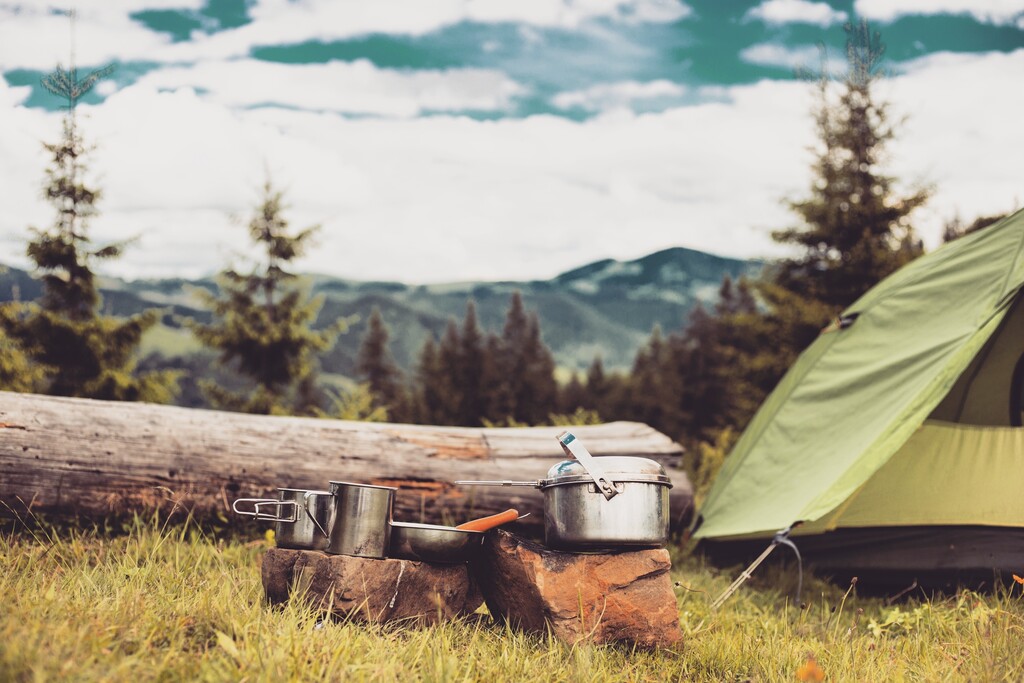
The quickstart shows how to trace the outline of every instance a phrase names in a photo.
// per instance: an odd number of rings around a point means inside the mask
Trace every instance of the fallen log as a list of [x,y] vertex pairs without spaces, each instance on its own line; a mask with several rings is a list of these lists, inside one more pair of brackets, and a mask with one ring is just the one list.
[[[331,479],[397,486],[395,520],[437,523],[460,522],[513,507],[530,515],[518,528],[543,524],[542,492],[531,488],[474,487],[471,491],[453,484],[458,479],[541,479],[552,464],[565,458],[556,440],[560,427],[506,428],[469,428],[359,422],[293,417],[270,417],[138,403],[125,403],[0,392],[0,516],[23,515],[29,510],[55,515],[107,517],[157,509],[191,513],[198,518],[238,518],[230,513],[230,501],[244,497],[276,497],[276,487],[324,489]],[[572,428],[594,455],[637,455],[664,463],[674,484],[671,494],[673,526],[681,529],[689,520],[693,491],[679,465],[683,450],[668,437],[641,423],[618,422]]]

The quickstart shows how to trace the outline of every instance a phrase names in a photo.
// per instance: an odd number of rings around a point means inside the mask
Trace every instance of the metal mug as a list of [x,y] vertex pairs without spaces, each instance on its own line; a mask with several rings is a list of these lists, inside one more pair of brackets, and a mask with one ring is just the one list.
[[[334,496],[328,491],[324,491],[284,488],[279,488],[279,499],[244,498],[235,500],[232,505],[234,512],[241,515],[254,517],[259,520],[276,522],[275,535],[277,545],[283,548],[316,550],[326,550],[329,543],[329,526],[333,511]],[[252,511],[237,508],[239,504],[252,504]]]
[[330,493],[333,499],[333,512],[330,525],[330,541],[327,548],[328,553],[380,559],[387,557],[389,547],[395,487],[380,486],[347,482],[330,481]]

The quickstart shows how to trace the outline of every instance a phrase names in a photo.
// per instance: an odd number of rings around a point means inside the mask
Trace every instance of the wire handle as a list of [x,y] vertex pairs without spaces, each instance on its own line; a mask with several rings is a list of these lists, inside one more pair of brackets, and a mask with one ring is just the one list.
[[310,509],[310,501],[317,496],[332,496],[331,492],[327,491],[315,491],[311,490],[305,492],[303,496],[303,508],[306,514],[316,527],[325,537],[330,538],[329,532],[321,525],[319,521]]
[[[292,501],[281,501],[274,499],[246,498],[236,499],[232,504],[232,508],[234,512],[240,515],[253,517],[259,520],[292,523],[297,522],[296,510],[297,504]],[[280,516],[280,509],[285,506],[291,507],[291,514],[286,518]],[[250,503],[254,506],[252,511],[244,510],[240,510],[237,505],[241,503]],[[269,513],[260,511],[261,506],[269,506],[275,508],[275,513]]]
[[593,479],[598,491],[602,493],[607,501],[619,493],[613,483],[609,481],[603,469],[580,441],[570,431],[565,431],[557,437],[558,441],[566,455],[576,459]]

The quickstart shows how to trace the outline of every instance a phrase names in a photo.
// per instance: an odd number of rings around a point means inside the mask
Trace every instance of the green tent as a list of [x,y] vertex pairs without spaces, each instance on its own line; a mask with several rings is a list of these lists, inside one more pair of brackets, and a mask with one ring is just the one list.
[[1000,570],[1024,573],[1024,429],[1021,425],[1024,376],[1024,210],[999,223],[945,245],[892,274],[859,299],[805,351],[760,408],[725,463],[695,521],[694,532],[712,556],[730,562],[762,548],[775,531],[803,522],[791,535],[810,560],[834,573],[877,573],[897,580],[930,572],[963,577]]

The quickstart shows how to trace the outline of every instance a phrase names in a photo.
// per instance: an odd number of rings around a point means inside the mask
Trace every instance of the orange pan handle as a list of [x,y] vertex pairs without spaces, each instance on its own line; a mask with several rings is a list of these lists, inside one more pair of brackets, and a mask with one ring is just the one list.
[[455,528],[462,530],[477,531],[485,531],[516,520],[520,517],[516,509],[508,509],[510,510],[493,515],[477,519],[459,525]]

